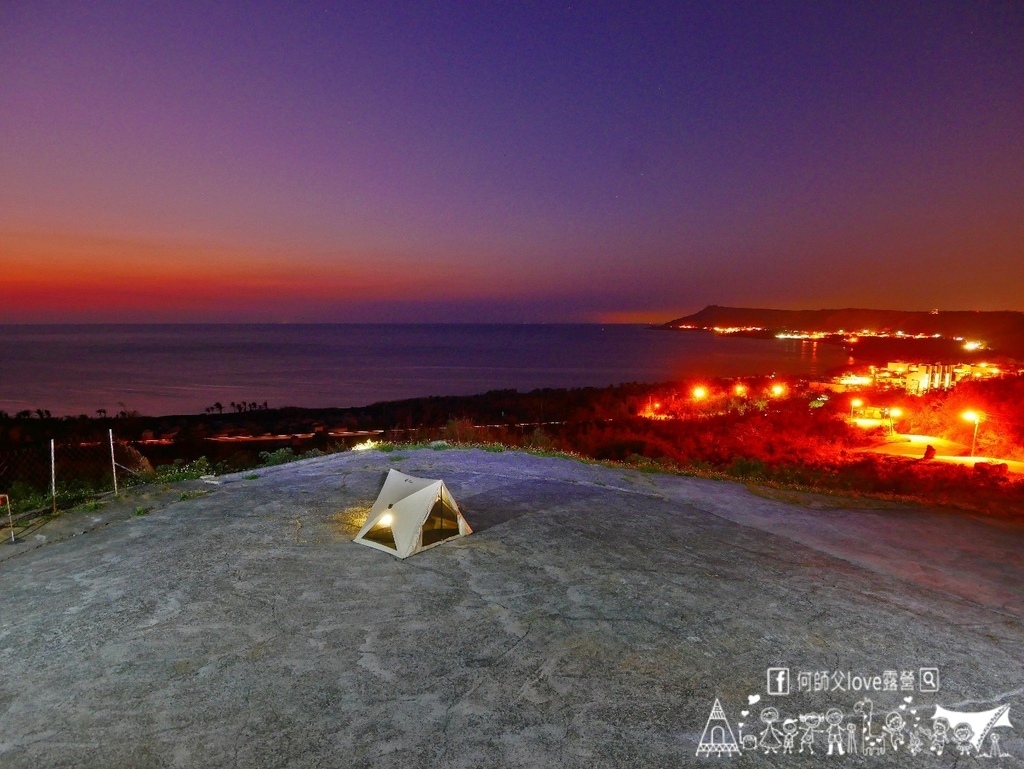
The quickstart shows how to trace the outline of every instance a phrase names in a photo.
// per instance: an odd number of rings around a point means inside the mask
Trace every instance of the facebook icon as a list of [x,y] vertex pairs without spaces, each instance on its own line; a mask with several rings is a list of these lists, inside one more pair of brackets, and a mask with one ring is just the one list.
[[790,674],[788,668],[767,668],[767,693],[770,695],[789,695],[790,691]]

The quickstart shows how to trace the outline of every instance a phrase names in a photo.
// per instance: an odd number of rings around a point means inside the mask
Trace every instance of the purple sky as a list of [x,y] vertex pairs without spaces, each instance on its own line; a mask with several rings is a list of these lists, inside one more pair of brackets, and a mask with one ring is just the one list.
[[789,308],[1024,309],[1024,6],[1017,2],[949,3],[633,3],[199,3],[0,3],[0,276],[5,286],[0,322],[131,321],[544,321],[668,319],[711,303]]

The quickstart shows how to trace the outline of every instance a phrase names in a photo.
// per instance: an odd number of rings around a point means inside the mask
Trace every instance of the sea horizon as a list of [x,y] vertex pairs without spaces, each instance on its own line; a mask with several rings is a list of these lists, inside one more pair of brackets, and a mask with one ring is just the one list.
[[43,408],[58,417],[127,411],[152,416],[201,413],[216,402],[266,402],[268,407],[346,408],[405,398],[477,394],[493,390],[612,386],[627,382],[658,382],[697,377],[780,375],[816,376],[849,360],[841,349],[823,344],[766,339],[725,339],[708,333],[669,331],[654,334],[650,324],[584,323],[76,323],[72,324],[0,324],[0,409],[10,414]]

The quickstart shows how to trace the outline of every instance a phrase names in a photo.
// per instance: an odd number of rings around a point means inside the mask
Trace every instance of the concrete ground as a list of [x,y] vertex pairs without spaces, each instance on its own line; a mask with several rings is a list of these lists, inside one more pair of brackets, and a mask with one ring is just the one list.
[[[149,489],[95,512],[63,517],[0,549],[0,767],[673,767],[737,761],[749,766],[815,765],[811,757],[753,749],[731,757],[695,756],[716,697],[737,739],[767,731],[773,706],[782,720],[837,706],[859,735],[867,720],[853,708],[870,697],[871,734],[882,734],[886,713],[895,712],[910,726],[928,727],[935,705],[971,713],[1009,704],[1012,726],[995,729],[1004,758],[962,757],[951,741],[942,755],[910,755],[910,730],[882,756],[849,755],[827,759],[848,766],[1021,766],[1024,753],[1024,525],[906,507],[751,491],[737,484],[605,468],[564,459],[475,450],[352,452],[221,478],[219,483],[168,489]],[[478,532],[401,561],[352,541],[389,467],[444,480]],[[804,670],[870,680],[890,670],[911,675],[902,691],[802,691]],[[790,694],[772,695],[767,668],[789,669]],[[922,691],[923,668],[937,670],[939,692]],[[825,731],[817,732],[816,756],[825,751]]]

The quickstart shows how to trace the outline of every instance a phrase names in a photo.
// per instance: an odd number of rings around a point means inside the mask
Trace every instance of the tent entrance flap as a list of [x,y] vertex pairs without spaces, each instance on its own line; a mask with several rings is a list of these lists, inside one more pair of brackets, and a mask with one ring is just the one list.
[[430,545],[459,535],[459,529],[458,514],[454,511],[439,498],[432,507],[422,529],[422,546]]
[[379,523],[364,534],[363,538],[376,543],[396,552],[397,548],[395,541],[393,532],[390,525]]

